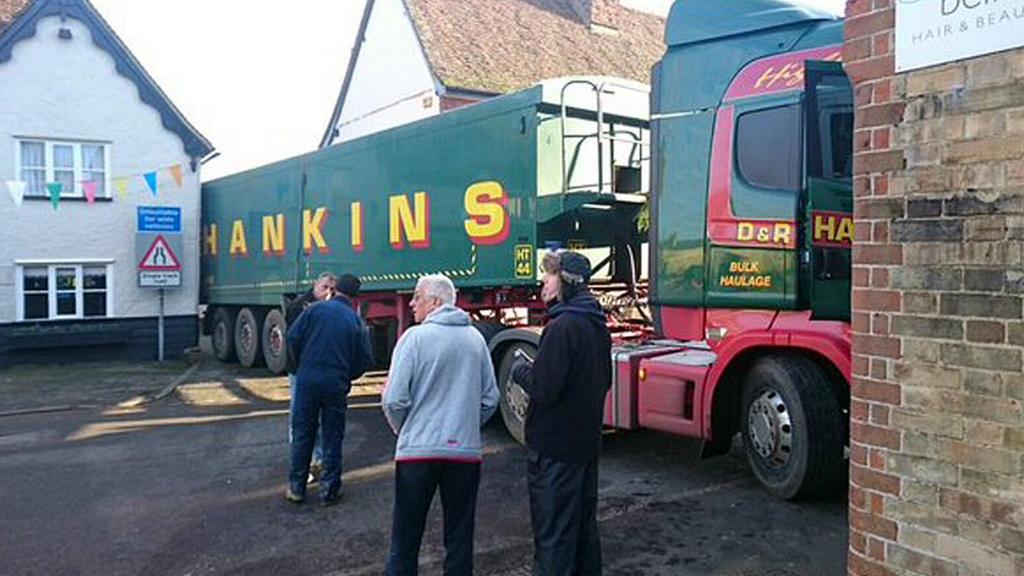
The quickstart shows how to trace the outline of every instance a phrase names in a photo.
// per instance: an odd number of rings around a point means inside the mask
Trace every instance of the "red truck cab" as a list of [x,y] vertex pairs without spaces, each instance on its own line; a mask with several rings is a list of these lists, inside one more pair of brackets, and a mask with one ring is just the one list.
[[704,455],[727,453],[739,432],[754,474],[770,492],[785,499],[827,493],[845,481],[850,371],[849,293],[852,236],[852,168],[853,92],[841,68],[842,22],[835,17],[779,0],[747,1],[743,15],[728,3],[676,1],[667,23],[667,54],[655,68],[652,96],[653,183],[651,197],[651,303],[658,339],[615,349],[616,369],[606,411],[606,425],[625,429],[646,428],[703,439]]

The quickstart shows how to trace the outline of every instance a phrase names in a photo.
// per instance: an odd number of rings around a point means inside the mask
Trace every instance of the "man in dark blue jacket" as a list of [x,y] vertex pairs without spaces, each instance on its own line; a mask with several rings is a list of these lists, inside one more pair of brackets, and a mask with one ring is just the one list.
[[562,250],[545,255],[542,297],[549,306],[546,323],[534,362],[520,361],[514,367],[513,378],[530,396],[525,429],[528,449],[528,482],[535,549],[534,576],[596,576],[602,573],[601,547],[596,517],[598,470],[604,400],[611,381],[611,342],[603,309],[587,288],[591,272],[590,262],[580,253]]
[[[285,319],[287,328],[293,326],[306,308],[315,303],[331,297],[332,289],[337,287],[338,278],[334,274],[325,271],[319,275],[311,288],[305,293],[297,297],[288,304],[285,311]],[[294,400],[296,396],[296,375],[298,371],[298,363],[294,351],[288,349],[286,357],[286,371],[288,376],[290,388],[290,414],[294,413]],[[310,477],[311,481],[318,479],[322,470],[322,448],[320,436],[318,432],[315,437]],[[288,425],[289,445],[293,442],[292,433],[292,420],[290,415]]]
[[295,397],[293,401],[291,463],[286,499],[296,503],[304,501],[317,424],[319,419],[323,446],[323,470],[320,482],[321,504],[327,506],[336,503],[340,496],[341,454],[348,394],[353,380],[361,376],[372,362],[367,329],[354,310],[352,301],[342,292],[332,289],[329,300],[312,305],[303,312],[296,323],[288,330],[288,343],[297,358],[298,367]]

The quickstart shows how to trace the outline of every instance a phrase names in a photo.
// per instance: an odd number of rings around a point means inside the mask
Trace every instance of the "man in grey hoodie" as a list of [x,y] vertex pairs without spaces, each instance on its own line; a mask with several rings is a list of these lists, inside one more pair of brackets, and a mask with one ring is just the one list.
[[482,456],[480,429],[496,410],[499,399],[492,362],[484,339],[472,325],[468,314],[455,306],[455,287],[444,275],[430,275],[419,278],[410,306],[419,325],[406,330],[395,347],[382,404],[385,416],[398,437],[396,449],[395,496],[391,546],[386,572],[388,576],[416,575],[419,551],[428,512],[435,493],[440,488],[444,517],[444,540],[446,548],[444,575],[472,575],[475,506]]

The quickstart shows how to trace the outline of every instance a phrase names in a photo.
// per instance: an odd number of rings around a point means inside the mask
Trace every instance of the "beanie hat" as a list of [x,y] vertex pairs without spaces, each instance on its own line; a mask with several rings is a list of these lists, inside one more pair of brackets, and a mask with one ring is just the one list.
[[564,281],[570,284],[577,285],[588,284],[592,273],[590,261],[583,255],[577,252],[561,249],[544,255],[543,266],[546,272],[559,274]]
[[338,291],[349,297],[355,297],[359,294],[361,286],[360,280],[355,276],[351,274],[344,274],[338,278],[336,286]]

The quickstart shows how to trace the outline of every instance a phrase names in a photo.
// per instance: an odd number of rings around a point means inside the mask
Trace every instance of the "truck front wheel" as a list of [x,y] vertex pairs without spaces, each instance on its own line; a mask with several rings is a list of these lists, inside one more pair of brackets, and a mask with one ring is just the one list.
[[516,359],[516,351],[520,350],[532,359],[536,356],[536,347],[528,343],[516,342],[505,349],[500,361],[497,376],[497,382],[500,394],[500,408],[503,421],[510,434],[521,444],[525,444],[525,423],[527,411],[529,404],[529,398],[523,389],[512,380],[512,368]]
[[234,333],[235,347],[239,363],[246,367],[251,367],[262,361],[262,351],[260,343],[263,315],[260,311],[246,307],[240,310],[236,319]]
[[262,354],[268,370],[273,374],[280,374],[285,371],[287,359],[286,330],[285,316],[280,309],[274,308],[269,311],[264,319],[261,337]]
[[229,308],[218,307],[214,313],[213,320],[213,325],[211,333],[211,339],[214,355],[220,362],[233,362],[236,358],[234,342],[234,325],[235,319]]
[[768,491],[779,498],[790,499],[823,496],[833,491],[844,477],[845,470],[843,413],[825,373],[816,363],[805,357],[793,355],[767,356],[755,362],[746,376],[742,394],[741,432],[746,453],[755,475]]

